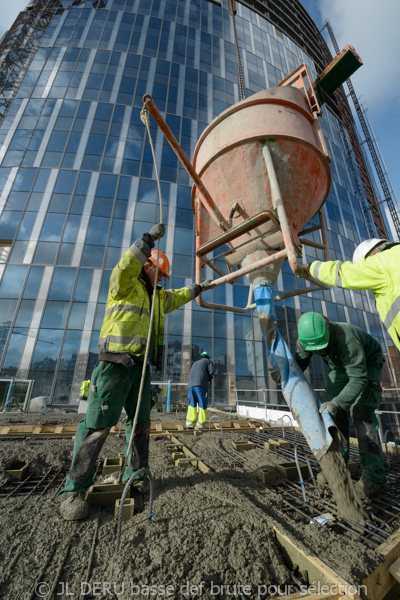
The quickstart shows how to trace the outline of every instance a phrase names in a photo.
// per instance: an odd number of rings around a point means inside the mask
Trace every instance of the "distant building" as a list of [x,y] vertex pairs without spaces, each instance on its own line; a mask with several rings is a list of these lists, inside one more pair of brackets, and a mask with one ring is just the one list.
[[[160,217],[154,205],[156,188],[152,158],[140,115],[143,94],[150,93],[189,157],[201,132],[218,113],[240,100],[232,20],[224,3],[201,0],[32,0],[0,45],[1,78],[0,83],[0,238],[1,242],[0,329],[1,376],[35,380],[33,395],[49,396],[54,404],[67,403],[78,397],[81,381],[89,377],[96,362],[98,337],[103,317],[110,273],[123,251]],[[156,380],[186,381],[190,362],[203,348],[212,354],[217,369],[211,392],[214,403],[232,402],[235,398],[234,387],[247,389],[276,388],[268,376],[266,359],[257,319],[252,316],[205,310],[193,303],[167,317],[163,372],[154,375]],[[247,95],[274,85],[304,61],[314,79],[331,58],[315,25],[298,0],[266,2],[252,0],[237,3],[236,23]],[[325,207],[332,258],[350,259],[357,243],[385,225],[377,207],[372,220],[355,194],[354,176],[344,151],[338,121],[347,103],[342,92],[341,100],[331,99],[324,106],[323,127],[331,157],[332,186]],[[153,121],[152,128],[160,170],[167,234],[161,245],[172,261],[171,287],[180,287],[194,278],[194,232],[190,198],[191,182]],[[385,348],[392,345],[375,312],[371,296],[365,292],[335,290],[283,301],[277,311],[282,334],[293,344],[296,337],[295,321],[303,311],[321,311],[333,320],[350,321],[373,333]],[[213,293],[214,303],[246,306],[248,294],[247,281],[241,280],[233,286],[218,287]],[[296,278],[285,264],[276,287],[287,290],[296,288]],[[312,381],[315,387],[324,387],[322,371],[313,366]],[[391,367],[399,373],[398,355],[391,349]],[[385,380],[388,388],[396,383],[386,367]],[[320,252],[309,247],[305,259],[312,260]],[[363,199],[365,207],[370,200],[366,190]],[[369,182],[359,181],[364,192]]]

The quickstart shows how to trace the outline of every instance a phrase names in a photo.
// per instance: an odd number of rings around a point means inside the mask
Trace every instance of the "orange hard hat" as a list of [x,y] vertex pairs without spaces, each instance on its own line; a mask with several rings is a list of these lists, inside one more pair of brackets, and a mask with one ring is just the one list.
[[159,270],[167,280],[169,278],[170,264],[166,254],[161,251],[156,250],[152,250],[149,259],[156,267],[157,261],[157,257],[158,259]]

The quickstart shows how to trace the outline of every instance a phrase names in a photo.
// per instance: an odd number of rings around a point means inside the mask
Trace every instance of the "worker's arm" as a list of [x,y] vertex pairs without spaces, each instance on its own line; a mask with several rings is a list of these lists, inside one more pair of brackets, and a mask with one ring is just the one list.
[[307,369],[311,360],[313,353],[305,350],[305,349],[300,340],[297,340],[296,349],[295,360],[300,368],[303,372]]
[[386,278],[381,269],[377,256],[372,256],[365,259],[362,259],[355,264],[349,261],[344,262],[338,261],[315,261],[309,266],[310,273],[314,278],[324,283],[337,287],[348,289],[367,289],[376,292],[383,292],[387,285]]
[[353,336],[346,336],[346,342],[338,349],[338,353],[349,380],[340,393],[334,399],[339,406],[349,412],[351,406],[360,396],[367,386],[369,381],[365,352],[361,343]]
[[212,360],[209,360],[208,363],[208,369],[209,381],[211,382],[214,376],[215,370],[215,368]]
[[201,287],[198,285],[194,284],[189,286],[178,289],[168,290],[160,290],[160,294],[163,302],[164,302],[164,313],[168,313],[175,310],[194,299],[201,291],[201,290],[196,289]]
[[149,233],[144,233],[142,237],[136,240],[132,246],[126,251],[112,272],[110,280],[110,291],[113,299],[120,299],[127,295],[137,283],[137,279],[144,265],[150,256],[155,243],[153,242],[163,236],[165,231],[165,226],[161,224],[154,225]]
[[199,284],[193,284],[189,286],[178,289],[172,290],[163,290],[164,302],[164,313],[168,313],[173,311],[177,309],[181,306],[193,300],[203,291],[203,287],[207,285],[208,281],[206,281]]

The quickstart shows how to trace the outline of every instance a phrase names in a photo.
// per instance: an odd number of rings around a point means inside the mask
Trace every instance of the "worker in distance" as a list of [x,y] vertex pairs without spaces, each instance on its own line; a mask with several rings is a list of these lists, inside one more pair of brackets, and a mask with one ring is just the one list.
[[400,278],[399,274],[400,256],[400,244],[391,242],[386,239],[373,238],[364,241],[356,247],[351,261],[342,262],[338,260],[334,261],[315,261],[304,267],[313,277],[323,283],[346,289],[360,289],[371,290],[375,297],[377,311],[396,347],[400,350]]
[[[295,360],[303,372],[307,369],[314,354],[321,356],[329,370],[326,388],[327,401],[320,406],[321,413],[326,409],[332,418],[341,434],[341,452],[347,464],[349,457],[349,416],[352,419],[358,440],[360,458],[362,469],[362,476],[355,486],[361,499],[371,499],[385,492],[387,479],[384,467],[378,422],[374,411],[378,408],[381,398],[381,385],[382,367],[384,359],[380,344],[369,334],[360,328],[347,323],[330,322],[325,316],[314,312],[309,312],[302,315],[298,323],[298,337],[296,348]],[[275,382],[280,383],[281,375],[279,370],[273,370],[271,375]]]
[[209,396],[208,393],[208,387],[214,377],[215,367],[207,351],[200,353],[200,359],[193,363],[189,374],[188,385],[188,406],[186,420],[186,429],[190,430],[195,428],[201,430],[205,428]]
[[[117,423],[123,407],[127,414],[125,430],[127,451],[136,409],[146,346],[150,343],[148,357],[152,365],[160,366],[164,333],[164,315],[195,299],[207,283],[195,284],[175,290],[166,290],[157,284],[164,278],[169,279],[170,266],[166,254],[153,249],[156,241],[165,235],[165,224],[157,224],[152,227],[149,233],[144,233],[123,255],[111,274],[105,314],[100,334],[97,364],[90,380],[87,413],[79,423],[75,438],[71,470],[60,493],[61,499],[60,511],[65,520],[79,520],[88,517],[88,505],[85,499],[86,490],[93,484],[95,463],[110,430]],[[122,480],[127,482],[136,470],[148,467],[151,400],[150,369],[147,365],[141,403],[132,448]],[[152,334],[148,343],[152,298],[155,285],[157,287]],[[155,281],[157,258],[159,267],[157,281]]]

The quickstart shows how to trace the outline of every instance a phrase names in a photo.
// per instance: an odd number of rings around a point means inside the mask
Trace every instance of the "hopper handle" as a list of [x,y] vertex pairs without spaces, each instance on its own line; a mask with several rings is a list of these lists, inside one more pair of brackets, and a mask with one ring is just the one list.
[[273,206],[276,211],[280,224],[289,263],[292,270],[296,275],[307,280],[323,289],[330,289],[330,287],[323,284],[316,280],[299,264],[294,243],[293,242],[293,237],[287,217],[282,196],[273,161],[271,151],[267,141],[263,146],[262,151],[269,179],[271,191],[271,198]]

